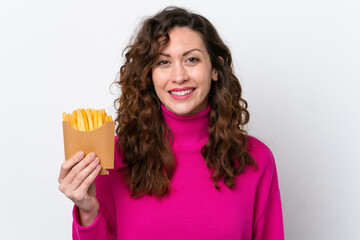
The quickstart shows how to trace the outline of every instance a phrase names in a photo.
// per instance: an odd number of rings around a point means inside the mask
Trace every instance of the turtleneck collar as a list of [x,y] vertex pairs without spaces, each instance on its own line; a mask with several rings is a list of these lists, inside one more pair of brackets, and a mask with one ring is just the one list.
[[208,139],[209,120],[210,104],[207,108],[200,112],[194,115],[190,116],[181,116],[174,113],[165,108],[164,104],[160,104],[165,122],[169,127],[173,136],[172,147],[175,148],[179,147],[184,148],[191,148],[200,147],[204,146]]

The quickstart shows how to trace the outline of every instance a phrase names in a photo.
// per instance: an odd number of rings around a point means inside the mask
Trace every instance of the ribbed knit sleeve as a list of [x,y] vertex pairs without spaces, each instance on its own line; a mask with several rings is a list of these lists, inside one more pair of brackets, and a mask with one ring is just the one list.
[[73,209],[73,228],[72,235],[74,240],[94,240],[98,239],[111,240],[116,239],[116,219],[114,215],[115,213],[113,199],[109,180],[109,176],[98,176],[95,181],[97,188],[97,198],[99,202],[100,206],[99,213],[97,217],[94,221],[90,226],[84,227],[79,224],[79,212],[76,204]]
[[[79,224],[79,214],[78,207],[74,204],[73,213],[73,217],[72,236],[74,240],[111,240],[116,239],[117,232],[116,227],[116,213],[113,194],[112,190],[111,175],[103,175],[98,175],[95,180],[96,188],[96,196],[98,200],[99,204],[99,213],[97,217],[94,221],[90,226],[84,227]],[[117,154],[115,154],[115,158],[119,158]],[[113,170],[109,170],[111,174]],[[115,159],[116,162],[119,159]],[[116,137],[115,142],[116,144]]]
[[111,240],[116,239],[114,235],[107,230],[107,224],[101,212],[99,212],[99,214],[95,220],[91,225],[86,227],[80,226],[78,222],[79,222],[78,210],[76,206],[74,206],[73,215],[74,219],[73,226],[72,238],[75,240],[80,240],[85,239],[89,240],[102,239]]
[[283,240],[284,238],[283,224],[281,207],[280,192],[276,191],[270,195],[263,213],[261,217],[258,221],[254,230],[253,235],[253,240]]
[[[256,194],[255,199],[255,203],[254,218],[252,240],[283,240],[284,236],[282,210],[279,186],[275,160],[271,151],[262,143],[256,139],[252,138],[252,142],[257,145],[256,149],[262,149],[262,155],[257,156],[259,167],[259,171],[261,172]],[[257,154],[255,150],[254,154]]]

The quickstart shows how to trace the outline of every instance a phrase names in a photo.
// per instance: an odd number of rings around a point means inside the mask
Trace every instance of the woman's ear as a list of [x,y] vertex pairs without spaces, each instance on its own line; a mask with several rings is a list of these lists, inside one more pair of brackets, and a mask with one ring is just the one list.
[[211,77],[213,81],[217,81],[218,79],[218,70],[214,68],[213,68],[211,73]]
[[[214,68],[212,70],[211,76],[212,74],[212,79],[213,81],[217,81],[218,79],[218,70]],[[222,57],[220,55],[219,57],[224,64],[224,61]]]

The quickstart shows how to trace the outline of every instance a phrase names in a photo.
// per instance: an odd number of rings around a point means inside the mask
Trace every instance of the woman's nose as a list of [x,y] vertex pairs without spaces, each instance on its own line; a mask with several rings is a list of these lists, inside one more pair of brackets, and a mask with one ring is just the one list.
[[173,65],[172,74],[172,81],[177,83],[181,83],[189,79],[187,72],[185,68],[186,67],[181,64],[182,63],[178,63]]

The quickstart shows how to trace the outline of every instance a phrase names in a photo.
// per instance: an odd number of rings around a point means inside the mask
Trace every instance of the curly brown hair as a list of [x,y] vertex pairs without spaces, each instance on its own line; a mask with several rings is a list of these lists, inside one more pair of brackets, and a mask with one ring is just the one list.
[[127,184],[133,197],[139,197],[145,194],[154,195],[159,197],[168,193],[171,186],[170,182],[175,166],[175,161],[170,144],[171,132],[163,118],[160,101],[155,92],[152,80],[152,70],[159,53],[159,49],[169,41],[169,31],[175,27],[187,27],[199,33],[202,37],[210,57],[212,67],[218,70],[218,81],[212,81],[209,97],[211,104],[209,127],[209,138],[206,144],[202,147],[201,152],[210,171],[215,187],[219,188],[218,181],[222,179],[228,188],[233,188],[235,178],[244,170],[245,164],[257,166],[247,150],[248,135],[244,129],[249,120],[249,113],[247,109],[247,103],[241,96],[242,89],[238,80],[233,72],[232,59],[229,48],[225,45],[212,24],[202,16],[177,7],[168,7],[155,15],[145,20],[132,42],[125,49],[125,62],[120,69],[120,80],[113,82],[120,86],[122,95],[114,101],[115,109],[117,104],[116,133],[119,138],[116,144],[117,148],[122,153],[124,166],[117,171],[125,171]]

